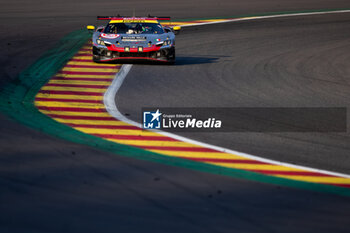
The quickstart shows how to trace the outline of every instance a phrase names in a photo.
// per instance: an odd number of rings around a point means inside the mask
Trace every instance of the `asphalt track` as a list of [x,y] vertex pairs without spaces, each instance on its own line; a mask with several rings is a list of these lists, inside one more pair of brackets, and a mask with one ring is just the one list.
[[[349,199],[339,196],[281,187],[225,177],[120,157],[88,147],[66,142],[21,126],[1,115],[1,190],[0,194],[1,214],[0,227],[2,232],[149,232],[316,232],[346,232],[349,215]],[[58,37],[83,25],[100,10],[107,8],[108,4],[95,8],[92,1],[81,5],[77,3],[39,5],[24,3],[2,7],[2,18],[6,23],[2,30],[2,65],[3,83],[14,78],[17,73],[36,59],[38,55],[54,44]],[[299,26],[304,28],[302,41],[290,40],[291,35],[298,36],[286,29],[284,37],[288,45],[297,47],[280,59],[270,61],[283,65],[293,68],[299,64],[294,85],[298,85],[301,58],[295,54],[299,43],[305,46],[299,54],[310,48],[313,53],[320,50],[311,47],[323,48],[323,58],[318,63],[329,62],[329,57],[337,46],[341,47],[335,52],[333,65],[342,65],[346,76],[346,39],[348,35],[346,28],[349,17],[339,15],[334,22],[332,17],[312,17],[312,22],[304,19],[271,21],[276,27],[272,28],[270,21],[244,23],[246,30],[257,31],[241,39],[247,41],[239,52],[250,55],[252,61],[254,51],[256,40],[258,31],[263,36],[260,43],[269,48],[281,41],[275,33],[279,26],[296,27],[295,21],[299,21]],[[278,7],[273,1],[258,5],[253,0],[233,6],[228,3],[217,4],[201,3],[202,9],[217,9],[209,11],[200,10],[194,11],[187,5],[197,6],[199,2],[185,4],[180,7],[170,7],[161,1],[151,3],[148,7],[174,15],[185,17],[227,16],[232,14],[287,10],[347,7],[346,1],[325,1],[292,3],[279,1]],[[346,156],[346,135],[315,135],[333,146],[323,149],[331,152],[318,160],[314,159],[315,153],[307,157],[301,150],[311,153],[316,147],[307,148],[299,144],[289,142],[298,153],[292,162],[302,162],[339,171],[347,171],[346,158],[342,162],[333,162],[335,156]],[[183,62],[174,67],[151,67],[155,69],[193,69],[205,76],[205,66],[216,66],[226,62],[226,70],[217,71],[211,70],[213,76],[221,78],[222,88],[228,87],[227,82],[235,84],[237,80],[225,80],[224,71],[230,71],[232,55],[222,58],[226,48],[219,53],[208,54],[216,48],[208,48],[199,54],[183,50],[179,55]],[[264,85],[269,86],[261,80],[259,91],[248,89],[252,94],[246,99],[239,97],[245,105],[265,98],[265,104],[282,104],[283,99],[287,106],[296,95],[286,98],[269,97],[262,93]],[[324,101],[332,107],[338,101],[346,106],[346,81],[337,76],[343,84],[334,89],[338,95],[323,89]],[[295,104],[319,104],[322,98],[310,98],[310,94],[319,93],[318,88],[326,88],[317,82],[308,94],[301,91]],[[191,89],[187,92],[194,99],[185,101],[181,94],[176,95],[179,106],[195,104],[203,99]],[[243,150],[248,141],[256,143],[258,135],[247,139],[243,134],[241,142],[236,136],[237,150]],[[252,154],[265,155],[264,149],[273,148],[266,144],[253,146]],[[192,31],[185,30],[181,36],[189,39],[204,32],[199,28]],[[131,83],[136,70],[146,68],[134,66],[121,91]],[[247,88],[257,81],[256,76],[243,75]],[[226,99],[221,100],[205,98],[205,104],[224,103]],[[22,26],[25,18],[27,26],[21,30],[9,30],[10,26]],[[157,77],[157,73],[147,69],[144,78]],[[179,92],[179,82],[169,77],[169,81]],[[276,85],[284,86],[280,77],[271,77]],[[141,95],[146,89],[143,81],[136,95]],[[275,159],[288,159],[290,153],[284,153]],[[259,70],[258,56],[251,65]],[[232,32],[222,28],[224,36],[231,36]],[[325,65],[318,65],[319,73],[325,72]],[[185,48],[178,38],[178,51]],[[72,6],[81,6],[78,16]],[[318,34],[314,35],[309,32],[318,26]],[[137,99],[130,98],[132,105],[137,107]],[[204,63],[204,68],[198,69],[198,60]],[[228,95],[225,102],[231,104],[232,96]],[[213,26],[206,26],[206,30],[215,30]],[[259,28],[257,24],[265,24],[266,28]],[[313,72],[307,66],[303,72]],[[169,103],[175,96],[164,99]],[[288,142],[284,135],[279,141]],[[324,159],[330,163],[329,167],[323,163]],[[280,44],[279,52],[286,44]],[[152,84],[163,85],[165,81]],[[122,4],[124,10],[130,6]],[[204,57],[204,59],[193,59],[193,57]],[[259,53],[264,62],[266,57]],[[202,45],[211,41],[201,41]],[[213,93],[206,90],[205,95]],[[212,135],[206,135],[208,141]],[[321,41],[315,44],[316,39]]]
[[[348,107],[350,96],[348,91],[349,85],[347,78],[350,47],[348,43],[350,24],[350,14],[345,14],[276,18],[184,28],[182,34],[177,37],[177,63],[174,67],[162,66],[135,65],[127,77],[116,97],[116,102],[119,110],[133,120],[140,122],[141,111],[142,107],[297,107]],[[349,155],[350,136],[346,133],[183,133],[181,135],[197,140],[231,149],[280,161],[350,174],[350,160]],[[217,119],[224,119],[228,117],[223,115]]]

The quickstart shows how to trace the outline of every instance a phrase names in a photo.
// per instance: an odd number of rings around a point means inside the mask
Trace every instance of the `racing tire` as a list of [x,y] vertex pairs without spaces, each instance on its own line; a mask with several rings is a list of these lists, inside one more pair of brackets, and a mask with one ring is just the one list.
[[92,57],[93,62],[97,63],[101,63],[100,58],[101,57],[97,55],[93,55],[93,59]]
[[175,48],[173,48],[169,51],[169,55],[167,57],[167,64],[172,65],[176,64],[175,63],[176,57],[175,52]]

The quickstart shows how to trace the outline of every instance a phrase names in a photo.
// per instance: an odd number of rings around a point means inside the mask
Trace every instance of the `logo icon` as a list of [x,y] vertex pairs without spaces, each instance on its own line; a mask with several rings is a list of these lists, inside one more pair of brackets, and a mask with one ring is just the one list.
[[161,117],[162,113],[159,112],[159,109],[156,109],[158,110],[154,112],[148,111],[150,112],[143,112],[143,128],[146,129],[160,129],[161,127]]

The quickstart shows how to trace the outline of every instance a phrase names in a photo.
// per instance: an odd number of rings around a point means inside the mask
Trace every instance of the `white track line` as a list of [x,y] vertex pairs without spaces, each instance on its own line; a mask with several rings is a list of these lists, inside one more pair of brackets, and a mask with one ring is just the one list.
[[[160,134],[182,141],[223,152],[233,154],[247,158],[269,163],[288,167],[302,169],[315,172],[318,172],[330,175],[338,176],[346,178],[350,178],[350,175],[313,168],[286,163],[279,161],[272,160],[263,158],[245,153],[240,152],[221,147],[216,146],[194,140],[170,133],[158,130],[150,130]],[[107,90],[104,95],[104,104],[109,114],[119,120],[128,123],[137,127],[142,128],[142,124],[133,121],[127,118],[119,112],[115,102],[115,97],[122,84],[128,73],[132,67],[132,65],[128,64],[122,66],[120,70],[116,75],[112,83]],[[350,10],[342,10],[344,11],[321,12],[305,13],[285,14],[269,16],[265,16],[250,18],[236,19],[229,21],[223,21],[226,22],[230,22],[248,20],[267,18],[271,18],[291,16],[295,16],[314,15],[318,14],[341,13],[349,13]],[[223,22],[213,22],[216,23],[224,23]],[[211,23],[203,23],[206,24],[213,24]],[[195,26],[193,25],[186,25],[189,26]]]
[[239,18],[229,19],[215,22],[197,23],[184,25],[180,26],[183,27],[198,26],[205,25],[213,24],[226,23],[242,21],[254,20],[261,19],[277,18],[286,17],[301,16],[318,15],[329,14],[346,13],[350,13],[350,10],[338,10],[338,11],[312,12],[299,13],[281,14],[276,15],[260,16],[245,17]]

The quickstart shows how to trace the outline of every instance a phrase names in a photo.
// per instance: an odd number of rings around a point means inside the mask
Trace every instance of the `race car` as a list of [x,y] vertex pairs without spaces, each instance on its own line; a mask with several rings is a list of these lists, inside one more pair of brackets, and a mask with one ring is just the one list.
[[102,20],[109,20],[109,23],[105,26],[101,26],[96,29],[92,25],[87,26],[87,29],[93,31],[92,41],[93,45],[93,61],[98,63],[119,60],[151,60],[165,62],[172,64],[175,63],[175,36],[182,27],[176,26],[172,28],[168,27],[163,27],[158,20],[170,20],[170,17],[155,17],[151,16],[147,17],[142,17],[98,16],[97,19]]

